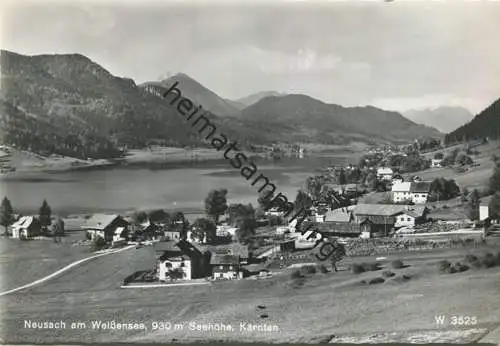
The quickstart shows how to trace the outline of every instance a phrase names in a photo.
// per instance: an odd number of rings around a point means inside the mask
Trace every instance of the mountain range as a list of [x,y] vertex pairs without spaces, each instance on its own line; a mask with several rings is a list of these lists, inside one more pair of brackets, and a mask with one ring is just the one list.
[[430,109],[410,110],[403,113],[405,117],[419,124],[424,124],[435,128],[444,133],[450,132],[465,124],[474,118],[474,116],[468,109],[460,107],[443,106],[438,108]]
[[138,85],[131,79],[114,76],[95,62],[80,54],[60,54],[28,56],[1,50],[2,91],[0,95],[0,134],[3,144],[43,154],[55,153],[80,158],[106,158],[119,156],[126,148],[140,148],[152,144],[156,144],[180,147],[206,145],[178,114],[177,110],[160,98],[143,90],[149,83],[166,89],[176,82],[184,95],[211,112],[209,116],[219,129],[245,146],[305,142],[345,144],[351,141],[363,141],[369,143],[412,140],[417,137],[435,137],[441,135],[437,130],[417,124],[405,118],[401,114],[372,107],[358,107],[348,108],[323,102],[304,95],[285,95],[274,92],[262,92],[234,101],[226,100],[185,74],[179,74],[160,81],[154,81]]

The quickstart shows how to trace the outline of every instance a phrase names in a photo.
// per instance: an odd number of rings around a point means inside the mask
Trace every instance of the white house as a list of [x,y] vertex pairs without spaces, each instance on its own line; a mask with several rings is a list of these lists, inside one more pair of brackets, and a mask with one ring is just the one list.
[[391,168],[385,167],[379,167],[377,171],[377,175],[378,179],[385,180],[391,180],[393,175],[393,171]]
[[393,185],[391,189],[392,193],[392,198],[394,203],[403,202],[409,200],[411,200],[411,196],[410,192],[411,188],[411,182],[404,182],[400,183],[397,183]]
[[409,209],[396,216],[396,220],[395,225],[396,228],[405,227],[413,228],[417,225],[425,222],[426,210],[425,206],[416,206],[407,208]]
[[441,165],[442,159],[432,159],[431,162],[431,167],[433,168],[437,168],[442,167],[442,163]]
[[193,278],[204,276],[203,269],[201,264],[202,254],[200,250],[199,250],[189,242],[182,240],[176,243],[174,242],[162,242],[155,244],[155,250],[157,254],[156,269],[156,277],[161,281],[171,280],[174,270],[178,275],[177,279],[190,280]]
[[20,218],[20,219],[10,226],[12,233],[12,238],[21,239],[28,239],[37,236],[41,235],[41,225],[40,221],[36,218],[32,216],[25,216]]

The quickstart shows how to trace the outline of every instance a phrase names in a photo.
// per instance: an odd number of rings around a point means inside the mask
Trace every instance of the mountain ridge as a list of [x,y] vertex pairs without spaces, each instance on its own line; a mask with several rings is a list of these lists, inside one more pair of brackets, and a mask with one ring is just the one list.
[[466,108],[458,106],[439,106],[441,107],[426,108],[409,110],[402,113],[405,117],[417,123],[427,125],[434,127],[443,133],[447,133],[452,131],[463,125],[473,119],[474,115]]

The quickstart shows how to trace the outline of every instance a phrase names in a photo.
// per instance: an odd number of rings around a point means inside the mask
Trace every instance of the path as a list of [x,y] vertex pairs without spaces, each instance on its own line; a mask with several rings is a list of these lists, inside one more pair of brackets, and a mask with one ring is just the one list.
[[13,289],[7,290],[9,291],[0,292],[0,296],[2,296],[22,290],[28,288],[38,285],[55,277],[82,263],[92,260],[96,258],[108,255],[113,254],[133,248],[135,248],[135,245],[131,245],[120,249],[99,254],[92,256],[73,262],[66,266],[49,275],[37,280],[25,285]]

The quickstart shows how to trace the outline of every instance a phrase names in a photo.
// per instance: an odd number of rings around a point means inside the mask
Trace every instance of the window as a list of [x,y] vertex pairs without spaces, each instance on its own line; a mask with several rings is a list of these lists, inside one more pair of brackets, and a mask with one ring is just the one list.
[[407,221],[410,222],[412,220],[409,218],[407,218]]
[[218,267],[220,268],[218,269],[221,269],[222,271],[223,267],[222,265]]
[[185,267],[185,263],[183,262],[181,262],[180,267]]
[[233,268],[233,266],[229,266],[229,270],[232,270]]

